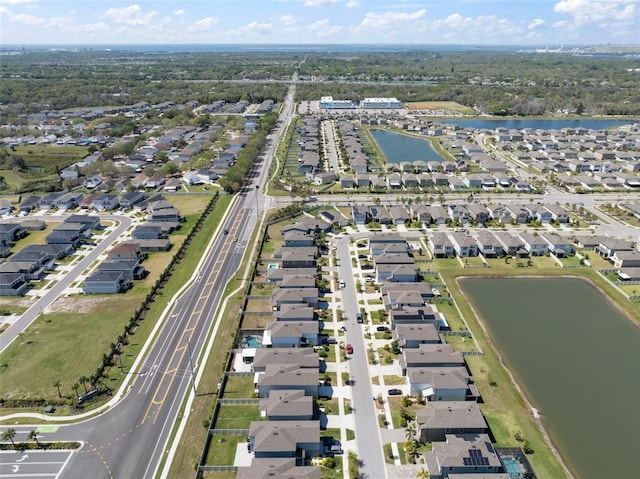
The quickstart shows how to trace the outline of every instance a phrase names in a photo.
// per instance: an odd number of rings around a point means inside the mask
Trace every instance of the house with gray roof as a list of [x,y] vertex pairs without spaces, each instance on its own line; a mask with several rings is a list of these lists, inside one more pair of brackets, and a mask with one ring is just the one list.
[[524,246],[525,248],[531,256],[544,256],[549,250],[549,246],[547,242],[541,237],[527,232],[519,234],[520,239],[524,242]]
[[403,309],[407,307],[413,307],[418,308],[425,305],[424,299],[421,293],[417,290],[409,288],[405,289],[409,283],[404,283],[404,288],[400,290],[389,289],[385,290],[382,294],[383,303],[386,310],[397,309]]
[[267,397],[262,399],[259,404],[259,409],[269,421],[293,421],[312,420],[314,411],[314,396],[306,395],[304,390],[271,390]]
[[27,292],[28,288],[26,281],[26,277],[24,273],[16,272],[10,272],[6,273],[0,272],[0,296],[23,296]]
[[391,329],[396,329],[399,325],[414,324],[434,324],[438,330],[444,320],[442,314],[438,312],[435,306],[430,304],[428,304],[418,307],[406,307],[402,309],[391,309],[389,313],[389,320],[391,325]]
[[437,258],[449,257],[455,254],[455,249],[454,245],[446,233],[434,233],[429,239],[428,245],[431,249],[432,255]]
[[319,370],[316,368],[302,368],[296,364],[286,364],[272,363],[266,365],[265,371],[255,375],[255,383],[259,398],[267,398],[273,391],[294,390],[302,390],[306,396],[318,397],[319,377]]
[[129,282],[125,277],[125,273],[122,271],[99,271],[92,274],[86,278],[83,288],[83,292],[86,294],[113,294],[123,292],[127,290],[129,286]]
[[319,421],[252,421],[249,430],[249,447],[256,459],[263,458],[286,458],[319,456],[322,449],[320,439],[320,428]]
[[432,442],[432,451],[424,454],[428,470],[432,479],[444,479],[473,478],[477,477],[489,479],[508,479],[510,476],[504,472],[502,464],[491,442],[489,435],[485,434],[446,434],[444,442]]
[[277,283],[281,284],[286,276],[294,276],[298,275],[303,276],[314,276],[317,272],[317,268],[269,268],[267,271],[267,282],[272,283]]
[[466,363],[461,352],[455,350],[447,343],[439,344],[421,344],[416,348],[404,348],[400,360],[400,364],[402,371],[402,375],[407,375],[407,368],[422,367],[465,367]]
[[317,466],[298,466],[295,458],[253,458],[249,466],[241,466],[237,468],[236,479],[321,479],[321,468]]
[[262,343],[264,346],[281,347],[291,347],[318,346],[320,343],[318,325],[316,321],[273,321],[268,323],[263,335],[263,339]]
[[392,331],[392,337],[402,348],[417,348],[422,344],[438,344],[442,342],[439,332],[439,324],[435,323],[428,323],[424,324],[398,324]]
[[465,233],[454,232],[450,234],[451,241],[453,245],[454,250],[459,257],[473,257],[478,255],[478,246],[476,241],[470,236]]
[[431,401],[416,412],[416,435],[418,440],[423,443],[439,441],[445,441],[445,434],[482,434],[487,433],[489,429],[485,419],[477,403],[473,401]]
[[415,263],[405,263],[401,264],[393,263],[384,263],[382,264],[376,264],[375,270],[376,274],[375,278],[377,283],[394,282],[401,282],[405,283],[418,281],[418,271]]
[[315,307],[318,305],[318,288],[312,287],[314,288],[276,288],[271,297],[271,304],[274,309],[280,309],[283,305],[300,304]]
[[498,240],[502,246],[506,254],[514,256],[516,255],[521,256],[525,256],[529,254],[525,247],[525,243],[522,239],[507,232],[499,232],[501,231],[493,233]]
[[407,380],[410,388],[411,394],[420,394],[429,401],[465,401],[467,396],[469,377],[466,367],[408,367],[406,371]]
[[282,304],[278,311],[274,311],[273,315],[274,321],[318,321],[313,308],[303,303],[295,303],[293,304]]
[[282,347],[280,348],[255,348],[252,366],[252,370],[257,373],[265,371],[268,364],[295,364],[301,368],[308,368],[319,369],[319,358],[318,353],[311,348],[294,348]]
[[479,230],[476,241],[478,245],[478,251],[483,257],[488,258],[494,258],[503,254],[504,254],[504,249],[500,242],[494,235],[494,234],[487,230]]

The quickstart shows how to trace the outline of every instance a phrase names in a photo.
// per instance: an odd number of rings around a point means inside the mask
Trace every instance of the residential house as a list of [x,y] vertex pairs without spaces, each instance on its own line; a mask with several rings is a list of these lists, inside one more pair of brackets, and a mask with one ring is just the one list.
[[527,250],[525,246],[525,242],[519,237],[513,235],[507,232],[499,232],[494,232],[494,234],[502,246],[504,251],[507,255],[516,256],[528,256],[529,252]]
[[252,371],[255,373],[265,372],[268,364],[294,364],[301,368],[312,368],[318,371],[319,365],[319,358],[318,353],[311,348],[293,348],[284,347],[280,348],[248,348],[253,350],[254,357],[252,363]]
[[476,241],[470,236],[465,233],[454,232],[450,234],[451,241],[453,245],[454,250],[459,257],[472,257],[478,255],[478,246]]
[[469,374],[465,366],[459,367],[417,367],[407,368],[406,374],[411,394],[421,394],[428,401],[465,401],[467,397],[469,378]]
[[478,251],[483,257],[488,258],[493,258],[504,255],[505,251],[502,245],[495,235],[489,231],[485,230],[479,230],[477,237]]
[[24,199],[20,205],[20,211],[23,212],[30,213],[38,207],[38,201],[40,200],[40,196],[34,195],[27,195]]
[[454,245],[448,236],[444,233],[434,233],[429,239],[428,243],[431,249],[433,256],[437,258],[442,258],[451,256],[455,254],[455,249]]
[[124,279],[129,280],[140,280],[146,278],[147,272],[144,267],[145,266],[140,265],[139,260],[106,260],[98,265],[98,272],[124,272]]
[[549,244],[549,248],[550,252],[559,257],[563,257],[567,255],[572,254],[574,250],[570,239],[568,239],[556,234],[547,232],[543,232],[540,236]]
[[276,288],[272,295],[272,306],[275,310],[279,310],[283,305],[302,304],[313,307],[317,307],[318,303],[318,290],[315,286],[310,288]]
[[120,243],[114,246],[108,251],[107,256],[108,260],[140,260],[144,259],[144,253],[141,251],[139,243],[129,241],[127,242]]
[[145,196],[144,192],[138,191],[133,192],[129,192],[122,194],[120,198],[119,203],[121,207],[126,209],[131,208],[135,205],[145,200]]
[[542,237],[526,232],[519,235],[520,239],[524,242],[524,246],[525,248],[531,256],[544,256],[549,250],[549,245]]
[[626,268],[631,268],[640,267],[640,252],[636,250],[631,251],[616,251],[611,259],[615,267],[619,269]]
[[321,468],[317,466],[298,466],[295,458],[253,458],[249,466],[241,466],[237,467],[236,479],[303,479],[321,479]]
[[628,251],[626,252],[634,251],[634,245],[632,241],[611,237],[604,237],[601,242],[595,249],[598,254],[603,257],[611,260],[617,252]]
[[409,217],[407,209],[401,205],[395,205],[390,207],[389,212],[391,216],[393,223],[397,225],[404,224],[409,221]]
[[113,194],[101,194],[94,198],[92,206],[97,211],[109,211],[113,210],[117,208],[119,204],[119,199],[117,195]]
[[318,396],[319,378],[319,370],[316,368],[302,368],[294,363],[285,364],[277,363],[266,364],[265,372],[255,374],[256,380],[256,386],[259,398],[267,398],[274,391],[285,391],[302,390],[308,396]]
[[22,296],[28,291],[28,287],[25,274],[20,272],[10,272],[8,273],[0,272],[0,296]]
[[260,399],[259,409],[269,421],[309,421],[313,419],[314,401],[313,396],[306,395],[304,390],[271,390],[266,398]]
[[113,294],[123,292],[129,287],[129,282],[126,280],[124,271],[101,271],[89,275],[85,280],[83,291],[86,294]]
[[547,210],[551,215],[552,220],[561,223],[568,223],[569,219],[569,213],[563,206],[554,204],[546,204],[542,207]]
[[262,345],[266,346],[281,347],[288,347],[315,346],[320,345],[318,325],[316,321],[271,321],[267,326],[264,332]]
[[320,427],[318,421],[252,421],[250,425],[248,447],[253,453],[255,459],[270,458],[286,458],[319,456],[322,449],[320,439]]
[[441,441],[446,440],[446,434],[484,434],[488,432],[489,428],[476,401],[436,401],[427,403],[426,407],[418,409],[416,413],[416,438],[423,443]]
[[432,442],[432,451],[424,454],[427,468],[432,479],[458,479],[467,477],[472,478],[476,477],[490,479],[509,479],[510,475],[504,472],[502,464],[491,442],[491,438],[486,434],[445,434],[445,442]]
[[400,363],[403,377],[407,372],[407,368],[424,367],[434,368],[449,367],[463,367],[467,365],[461,352],[455,350],[447,343],[439,344],[422,344],[417,348],[407,348],[403,349]]
[[397,328],[400,325],[412,324],[416,325],[423,324],[432,324],[439,329],[441,324],[444,324],[444,318],[434,305],[427,304],[416,308],[406,306],[402,309],[391,309],[389,313],[389,320],[392,330]]

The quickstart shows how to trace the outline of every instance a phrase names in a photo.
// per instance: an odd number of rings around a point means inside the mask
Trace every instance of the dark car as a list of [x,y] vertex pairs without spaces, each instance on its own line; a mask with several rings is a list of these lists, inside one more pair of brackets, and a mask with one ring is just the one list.
[[353,354],[353,348],[351,344],[347,344],[346,347],[346,353],[349,354]]
[[395,388],[391,389],[389,389],[387,393],[389,394],[387,395],[393,396],[398,395],[402,395],[402,390]]
[[228,229],[224,229],[224,232],[223,230],[224,235],[227,235],[229,233]]
[[388,333],[390,332],[390,329],[386,326],[377,326],[375,331]]

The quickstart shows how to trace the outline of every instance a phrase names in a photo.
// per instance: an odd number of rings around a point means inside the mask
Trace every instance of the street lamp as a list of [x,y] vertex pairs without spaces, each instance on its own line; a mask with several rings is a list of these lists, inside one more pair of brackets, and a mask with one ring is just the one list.
[[189,337],[188,334],[185,338],[185,340],[187,347],[188,358],[192,385],[194,396],[196,395],[196,387],[195,382],[194,369],[192,361],[192,357],[190,345]]

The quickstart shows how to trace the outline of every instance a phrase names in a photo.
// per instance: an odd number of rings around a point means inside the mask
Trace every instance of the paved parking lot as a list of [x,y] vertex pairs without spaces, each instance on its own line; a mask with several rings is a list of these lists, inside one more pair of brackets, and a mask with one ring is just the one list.
[[0,478],[56,478],[60,477],[65,466],[70,458],[73,451],[67,450],[45,451],[28,450],[26,451],[0,451]]

